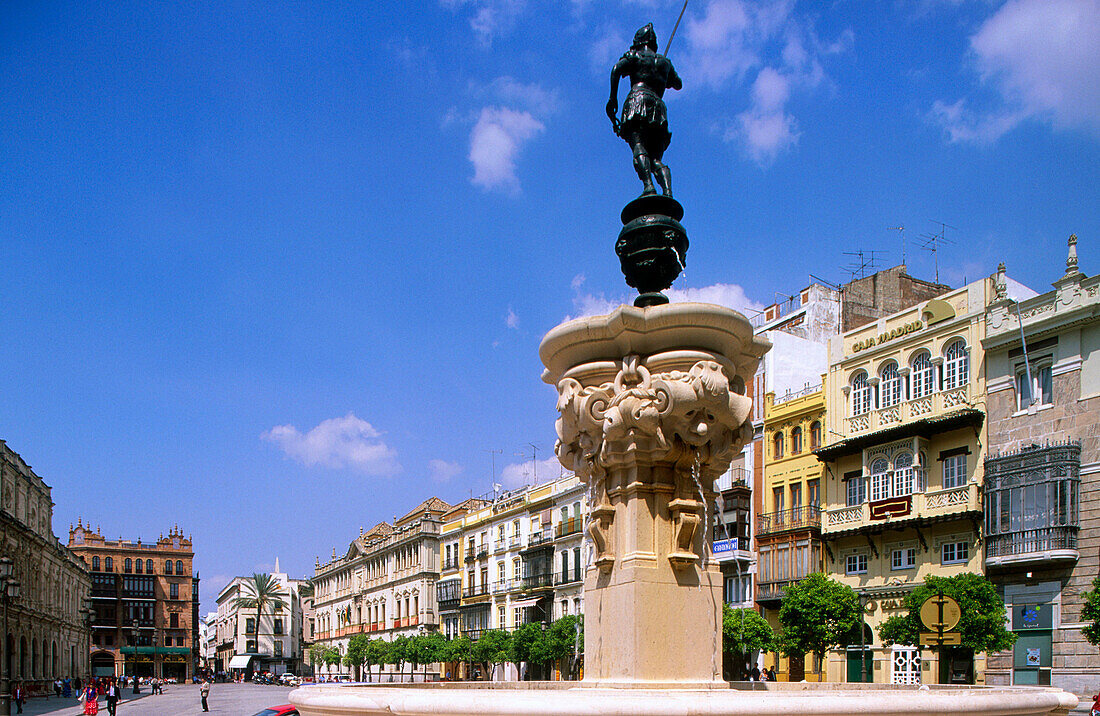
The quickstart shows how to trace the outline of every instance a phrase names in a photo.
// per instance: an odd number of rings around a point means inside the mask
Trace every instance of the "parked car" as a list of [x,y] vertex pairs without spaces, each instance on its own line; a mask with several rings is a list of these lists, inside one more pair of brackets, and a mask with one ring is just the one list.
[[299,713],[293,705],[289,704],[270,707],[263,710],[253,716],[299,716]]

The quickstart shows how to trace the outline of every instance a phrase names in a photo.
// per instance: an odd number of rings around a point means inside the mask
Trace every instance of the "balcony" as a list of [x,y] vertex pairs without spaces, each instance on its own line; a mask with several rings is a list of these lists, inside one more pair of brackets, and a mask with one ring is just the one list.
[[972,482],[958,487],[926,492],[918,491],[851,506],[832,508],[825,511],[825,518],[821,526],[824,534],[850,531],[867,527],[882,528],[897,523],[981,513],[981,508],[978,495],[978,485]]
[[554,538],[553,531],[548,528],[539,532],[531,534],[528,539],[526,549],[530,549],[550,545]]
[[555,528],[555,532],[557,539],[575,534],[579,534],[583,528],[583,520],[579,517],[574,517],[562,521],[557,524]]
[[757,515],[757,536],[772,534],[800,529],[821,529],[821,509],[815,505],[801,507],[796,507],[774,512]]
[[445,560],[442,567],[443,571],[458,570],[460,565],[456,557],[449,560]]
[[409,617],[401,618],[393,620],[393,628],[403,628],[419,625],[419,616],[411,616]]
[[1079,558],[1078,545],[1078,528],[1074,526],[1055,526],[986,536],[986,546],[985,561],[987,566],[1004,566],[1031,563],[1048,563],[1054,561],[1075,561]]
[[488,583],[483,583],[478,585],[469,586],[463,589],[462,598],[465,599],[480,597],[489,595],[490,592]]
[[519,547],[522,543],[522,537],[518,534],[514,534],[508,538],[508,548],[514,548]]
[[501,594],[520,590],[524,587],[521,579],[507,579],[505,580],[500,580],[494,583],[492,590],[494,594]]
[[971,401],[969,384],[903,402],[887,407],[872,410],[857,416],[853,416],[846,419],[849,436],[891,427],[912,420],[925,418],[970,406]]
[[494,542],[494,553],[498,553],[506,550],[507,546],[507,541],[502,539]]
[[559,586],[580,583],[582,580],[582,576],[579,570],[562,573],[557,573],[555,576],[555,585]]
[[756,598],[758,602],[777,601],[782,601],[786,589],[793,583],[791,579],[769,582],[759,582],[757,586],[757,594]]
[[553,588],[553,576],[550,572],[541,574],[525,576],[523,579],[523,590],[532,590],[549,588]]

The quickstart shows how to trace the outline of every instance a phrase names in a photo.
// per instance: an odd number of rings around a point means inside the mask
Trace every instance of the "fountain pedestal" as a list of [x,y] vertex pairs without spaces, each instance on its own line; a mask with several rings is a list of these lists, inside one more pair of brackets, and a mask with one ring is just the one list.
[[558,388],[557,453],[561,462],[588,484],[591,516],[586,530],[595,551],[585,579],[585,681],[598,685],[646,683],[703,686],[721,684],[721,625],[722,581],[719,568],[710,557],[710,529],[714,520],[714,482],[751,434],[751,402],[744,391],[769,343],[754,336],[750,323],[738,312],[710,304],[680,303],[639,308],[622,306],[608,315],[575,320],[554,328],[544,339],[539,352],[546,369],[542,378]]

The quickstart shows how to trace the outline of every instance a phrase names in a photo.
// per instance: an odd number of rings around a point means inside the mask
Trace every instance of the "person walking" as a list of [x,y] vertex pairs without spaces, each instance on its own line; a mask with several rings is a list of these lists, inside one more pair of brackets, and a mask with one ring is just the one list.
[[210,683],[208,679],[204,677],[200,687],[200,691],[202,710],[205,712],[209,711],[208,704],[208,698],[210,690]]
[[83,707],[82,714],[89,716],[96,716],[98,713],[98,695],[96,689],[92,683],[87,682],[80,694],[80,699],[83,703]]
[[17,706],[17,713],[23,713],[23,704],[26,700],[26,693],[22,681],[17,681],[12,693],[12,697]]
[[57,698],[60,698],[62,694],[62,687],[63,685],[60,677],[57,677],[54,682],[53,685],[55,692]]
[[116,716],[117,704],[120,698],[121,692],[117,683],[113,679],[108,682],[105,691],[105,696],[107,708],[110,716]]

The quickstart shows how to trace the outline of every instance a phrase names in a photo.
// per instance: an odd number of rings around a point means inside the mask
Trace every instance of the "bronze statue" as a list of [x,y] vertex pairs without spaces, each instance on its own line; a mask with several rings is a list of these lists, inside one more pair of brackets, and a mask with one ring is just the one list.
[[[665,196],[672,196],[670,171],[661,159],[672,138],[668,128],[666,108],[662,98],[666,88],[681,90],[682,83],[672,64],[664,55],[658,54],[657,39],[651,22],[636,32],[632,46],[616,63],[611,74],[611,91],[606,111],[615,132],[632,147],[635,168],[644,185],[643,196],[656,194],[653,183],[654,178]],[[623,76],[630,76],[631,88],[623,104],[621,120],[616,118],[618,107],[617,93],[619,81]]]

